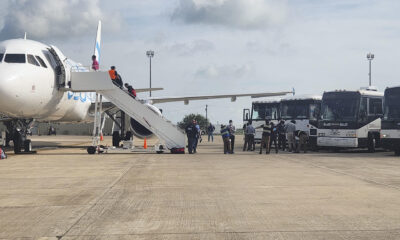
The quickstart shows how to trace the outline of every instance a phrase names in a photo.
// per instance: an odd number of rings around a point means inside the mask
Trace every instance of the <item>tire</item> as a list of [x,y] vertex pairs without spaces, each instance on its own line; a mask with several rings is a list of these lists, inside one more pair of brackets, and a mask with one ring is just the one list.
[[91,146],[87,148],[88,155],[89,154],[95,154],[96,152],[96,148],[93,146]]
[[369,135],[368,140],[368,152],[373,153],[376,151],[376,139],[372,136],[374,135]]
[[400,156],[400,148],[396,148],[398,149],[395,149],[394,154],[395,152],[395,156]]
[[32,147],[31,140],[28,139],[24,141],[24,151],[27,152],[32,152]]
[[161,154],[165,151],[158,151],[155,153],[160,154]]
[[21,152],[22,144],[23,142],[22,135],[19,131],[15,131],[14,134],[13,138],[14,146],[14,153],[17,154]]

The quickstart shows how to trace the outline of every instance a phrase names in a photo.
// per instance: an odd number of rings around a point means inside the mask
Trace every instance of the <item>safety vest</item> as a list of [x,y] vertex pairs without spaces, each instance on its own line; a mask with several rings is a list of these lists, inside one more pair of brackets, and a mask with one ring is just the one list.
[[114,70],[110,70],[108,71],[111,79],[113,80],[117,78],[116,75],[116,71]]
[[271,135],[271,129],[272,131],[271,126],[271,124],[264,124],[263,127],[263,134],[270,135]]

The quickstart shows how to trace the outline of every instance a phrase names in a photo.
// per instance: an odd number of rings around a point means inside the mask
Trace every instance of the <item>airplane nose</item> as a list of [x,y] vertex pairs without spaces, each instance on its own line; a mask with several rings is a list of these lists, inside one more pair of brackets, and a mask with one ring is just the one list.
[[7,67],[3,65],[5,64],[0,64],[0,112],[8,115],[12,115],[11,113],[18,111],[21,106],[18,89],[18,84],[24,84],[20,82],[21,76],[22,73],[17,71],[11,67]]

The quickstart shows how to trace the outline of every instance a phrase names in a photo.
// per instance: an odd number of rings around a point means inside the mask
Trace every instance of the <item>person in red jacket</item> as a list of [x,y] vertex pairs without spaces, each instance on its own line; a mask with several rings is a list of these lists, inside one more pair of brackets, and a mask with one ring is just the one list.
[[124,85],[127,89],[129,94],[134,98],[136,98],[136,91],[132,86],[127,83],[124,84]]

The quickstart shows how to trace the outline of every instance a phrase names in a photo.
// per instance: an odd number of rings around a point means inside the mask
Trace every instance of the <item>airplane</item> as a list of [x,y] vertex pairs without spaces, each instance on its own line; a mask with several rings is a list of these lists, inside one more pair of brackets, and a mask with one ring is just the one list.
[[[0,113],[4,116],[1,120],[7,128],[10,138],[14,143],[14,153],[21,153],[22,148],[26,152],[31,152],[31,142],[27,137],[30,128],[36,122],[53,122],[66,123],[93,122],[93,117],[90,113],[90,109],[93,109],[93,93],[74,93],[68,90],[68,82],[70,81],[71,71],[84,72],[91,70],[67,57],[55,46],[26,39],[26,35],[21,39],[11,39],[0,42]],[[199,96],[155,98],[144,100],[149,108],[159,110],[152,104],[182,101],[186,104],[193,100],[224,98],[231,98],[231,101],[235,101],[237,97],[255,97],[281,96],[293,92],[258,93]],[[100,63],[101,51],[101,21],[99,21],[94,50],[94,54]],[[135,121],[131,121],[131,127],[134,134],[141,137],[152,134],[151,131],[142,131],[147,129]],[[151,89],[136,89],[137,92],[145,92]],[[163,88],[152,88],[152,92]]]

